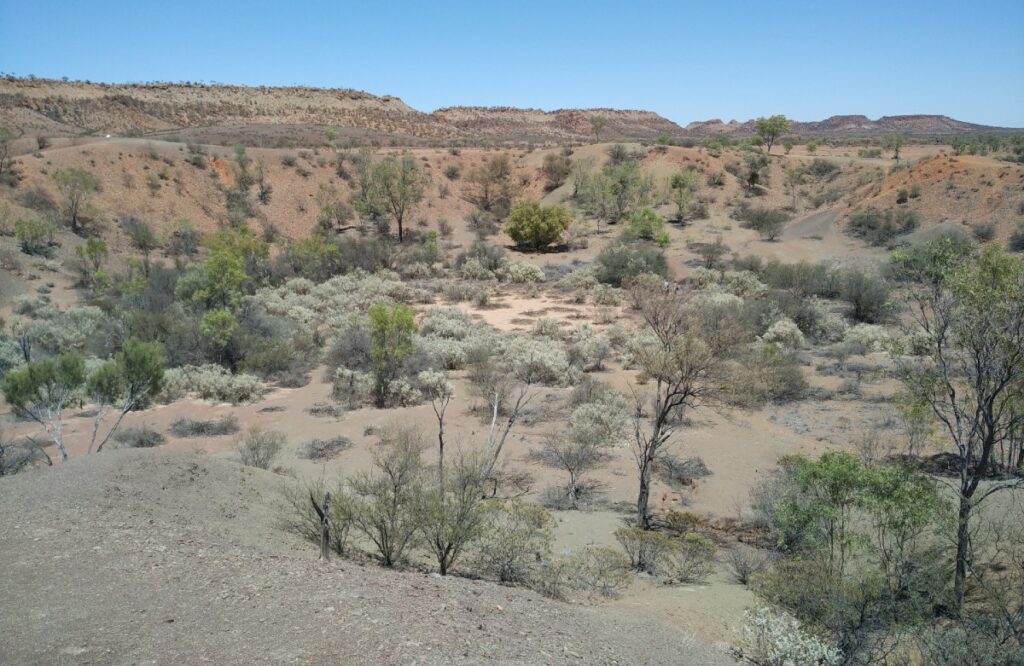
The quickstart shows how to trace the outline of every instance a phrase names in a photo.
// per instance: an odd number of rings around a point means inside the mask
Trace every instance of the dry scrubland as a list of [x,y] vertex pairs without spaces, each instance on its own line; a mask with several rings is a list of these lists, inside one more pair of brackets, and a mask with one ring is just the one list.
[[[729,663],[739,649],[752,663],[979,663],[1021,663],[1021,516],[1017,490],[987,493],[1016,483],[1021,465],[1024,350],[1006,322],[1019,318],[1020,253],[1024,245],[1024,171],[1013,139],[901,144],[898,164],[882,141],[779,141],[768,155],[757,140],[602,142],[539,148],[363,148],[266,92],[263,109],[304,125],[309,147],[267,148],[176,142],[162,137],[18,139],[0,170],[0,365],[6,398],[0,483],[4,604],[0,656],[13,663],[255,662],[438,663]],[[992,459],[969,456],[972,552],[962,577],[955,576],[958,465],[952,440],[925,402],[948,414],[931,382],[972,377],[970,363],[946,377],[930,375],[935,348],[916,315],[948,316],[952,359],[978,334],[991,333],[1006,386],[997,396],[991,435]],[[380,132],[395,134],[383,105],[409,116],[399,100],[350,95],[337,101],[337,114],[377,114]],[[308,497],[320,502],[332,496],[330,563],[318,563],[318,521]],[[481,110],[438,111],[448,124],[472,128]]]

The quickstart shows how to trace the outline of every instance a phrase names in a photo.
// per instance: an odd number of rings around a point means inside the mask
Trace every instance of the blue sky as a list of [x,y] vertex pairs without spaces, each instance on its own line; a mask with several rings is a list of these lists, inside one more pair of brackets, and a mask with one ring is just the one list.
[[303,85],[356,88],[377,94],[394,94],[424,112],[448,105],[499,105],[553,108],[601,106],[650,109],[681,123],[716,117],[728,120],[780,113],[799,120],[816,120],[835,114],[860,113],[873,117],[909,113],[940,113],[971,122],[1024,127],[1024,0],[772,2],[569,2],[441,2],[237,2],[229,0],[153,2],[0,0],[0,72],[111,82],[162,80],[219,82],[249,85]]

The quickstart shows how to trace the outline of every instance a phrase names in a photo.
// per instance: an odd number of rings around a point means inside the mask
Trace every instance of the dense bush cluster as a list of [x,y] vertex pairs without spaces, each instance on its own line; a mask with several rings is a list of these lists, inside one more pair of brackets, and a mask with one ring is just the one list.
[[880,246],[889,245],[899,237],[915,230],[919,225],[919,215],[914,211],[906,208],[890,209],[883,211],[873,208],[869,208],[850,215],[847,227],[850,233],[872,245]]

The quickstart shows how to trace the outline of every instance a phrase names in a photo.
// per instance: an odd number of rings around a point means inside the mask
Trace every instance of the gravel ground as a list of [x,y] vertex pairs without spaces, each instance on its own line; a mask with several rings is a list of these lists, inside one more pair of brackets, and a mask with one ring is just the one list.
[[578,607],[549,600],[531,592],[480,581],[392,571],[346,562],[319,564],[311,547],[294,541],[274,526],[279,476],[202,456],[153,450],[111,452],[71,461],[65,465],[0,480],[0,663],[9,664],[611,664],[730,664],[729,657],[649,618],[633,618],[620,609]]

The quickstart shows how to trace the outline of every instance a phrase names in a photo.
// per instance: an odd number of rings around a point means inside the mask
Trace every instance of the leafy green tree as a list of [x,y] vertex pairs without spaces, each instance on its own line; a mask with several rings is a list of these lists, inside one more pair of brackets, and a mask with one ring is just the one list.
[[826,452],[817,461],[811,462],[800,457],[791,461],[795,471],[796,485],[800,492],[799,498],[786,498],[779,510],[791,524],[790,529],[804,534],[803,539],[806,546],[824,546],[828,554],[828,566],[831,573],[841,576],[845,569],[853,539],[851,532],[851,522],[854,508],[861,498],[865,483],[865,473],[862,463],[852,455],[844,452]]
[[[244,260],[241,256],[228,252],[215,252],[206,259],[198,270],[190,276],[186,276],[179,284],[179,294],[184,294],[194,303],[213,309],[234,308],[240,301],[243,287],[249,279],[244,267]],[[185,293],[191,288],[191,293]]]
[[48,435],[53,438],[63,460],[67,460],[68,456],[63,437],[63,409],[75,401],[77,393],[86,383],[86,373],[84,359],[76,353],[64,352],[58,356],[31,363],[9,373],[4,377],[2,388],[6,400],[16,415],[33,420],[42,426]]
[[381,301],[371,307],[369,311],[370,322],[371,352],[375,382],[374,390],[377,407],[384,407],[390,394],[391,383],[398,377],[404,362],[414,351],[413,338],[416,328],[413,310],[404,304],[396,304],[391,307]]
[[910,292],[915,307],[910,308],[926,341],[924,358],[900,357],[901,375],[910,395],[921,405],[927,406],[945,434],[951,452],[957,463],[958,500],[953,601],[955,612],[962,612],[975,554],[972,548],[972,522],[980,504],[996,493],[1019,486],[1016,479],[986,481],[993,470],[994,456],[1024,424],[1024,335],[1024,261],[989,244],[977,255],[960,256],[947,240],[934,248],[932,264],[916,271],[922,282]]
[[790,218],[784,211],[777,209],[758,207],[746,209],[737,213],[742,219],[743,226],[757,231],[765,241],[775,241],[783,231]]
[[757,154],[755,155],[747,155],[746,160],[746,173],[744,178],[744,182],[748,190],[754,191],[765,180],[764,175],[769,163],[768,159],[765,155]]
[[600,143],[601,136],[608,124],[609,120],[607,116],[600,114],[592,114],[589,119],[590,125],[596,141]]
[[106,244],[101,238],[90,238],[83,244],[75,247],[75,254],[77,261],[77,267],[80,272],[80,280],[82,284],[95,286],[102,274],[103,264],[107,261],[108,253]]
[[511,210],[506,231],[518,247],[530,250],[539,250],[562,241],[563,232],[570,226],[572,219],[567,209],[559,205],[543,206],[533,201],[517,203]]
[[357,209],[361,208],[363,212],[383,210],[394,220],[398,228],[399,242],[404,241],[404,224],[411,212],[422,199],[425,188],[430,182],[429,174],[422,169],[416,159],[410,155],[404,155],[399,158],[394,156],[388,156],[369,171],[368,182],[365,191],[365,199],[357,198]]
[[893,158],[898,166],[899,162],[901,149],[905,142],[905,137],[901,134],[896,133],[887,135],[883,141],[883,147],[888,150],[891,150],[893,154]]
[[121,219],[121,227],[128,236],[133,247],[143,254],[144,273],[148,276],[150,268],[150,257],[153,251],[159,248],[160,240],[150,225],[133,215],[127,215]]
[[600,171],[590,174],[582,183],[579,198],[581,206],[587,213],[610,224],[615,224],[631,213],[649,204],[654,188],[652,176],[644,173],[635,159],[626,159],[617,165],[607,164]]
[[513,202],[519,191],[513,179],[513,171],[511,162],[505,153],[488,159],[484,164],[471,170],[466,177],[467,186],[464,190],[464,197],[481,211],[488,214],[498,221],[503,221],[509,214]]
[[251,279],[245,267],[265,260],[269,251],[266,243],[244,229],[239,231],[225,230],[209,236],[205,241],[210,253],[202,265],[193,269],[180,279],[176,291],[178,299],[191,301],[198,307],[212,310],[224,308],[232,310],[239,305],[244,290]]
[[795,144],[792,139],[784,139],[782,142],[786,156],[790,153]]
[[88,377],[87,384],[88,393],[98,408],[89,449],[91,453],[96,443],[100,422],[110,406],[119,405],[119,413],[114,423],[95,449],[98,453],[110,439],[127,413],[143,406],[162,389],[166,361],[163,346],[157,342],[147,342],[130,338],[114,358],[98,368]]
[[87,213],[91,197],[99,190],[100,182],[97,176],[82,168],[74,167],[55,171],[52,177],[59,190],[64,198],[64,211],[73,233],[79,234],[83,233],[85,222],[84,217]]
[[205,313],[200,322],[200,333],[217,350],[221,358],[231,341],[239,325],[233,313],[228,308],[219,308]]
[[317,220],[317,232],[329,236],[345,231],[355,214],[353,208],[342,199],[336,187],[332,184],[321,184],[315,199],[320,208]]
[[754,589],[760,596],[793,612],[803,622],[815,627],[841,648],[850,663],[871,663],[892,648],[893,637],[922,621],[931,621],[934,609],[945,602],[946,588],[937,581],[943,570],[943,558],[939,555],[949,506],[934,480],[906,466],[887,464],[868,466],[849,453],[829,451],[816,460],[791,455],[780,460],[780,472],[764,488],[756,502],[787,558],[754,580]]
[[766,148],[766,152],[770,154],[771,149],[776,140],[782,135],[789,131],[791,124],[789,120],[783,115],[775,115],[768,117],[760,117],[755,120],[755,130],[759,138]]
[[669,246],[670,239],[666,230],[664,220],[653,210],[649,208],[644,208],[631,214],[627,219],[624,234],[626,238],[633,239],[651,241],[664,248]]
[[685,220],[691,204],[700,188],[697,172],[692,169],[684,169],[673,174],[669,181],[669,185],[673,200],[677,208],[677,219],[681,222]]

